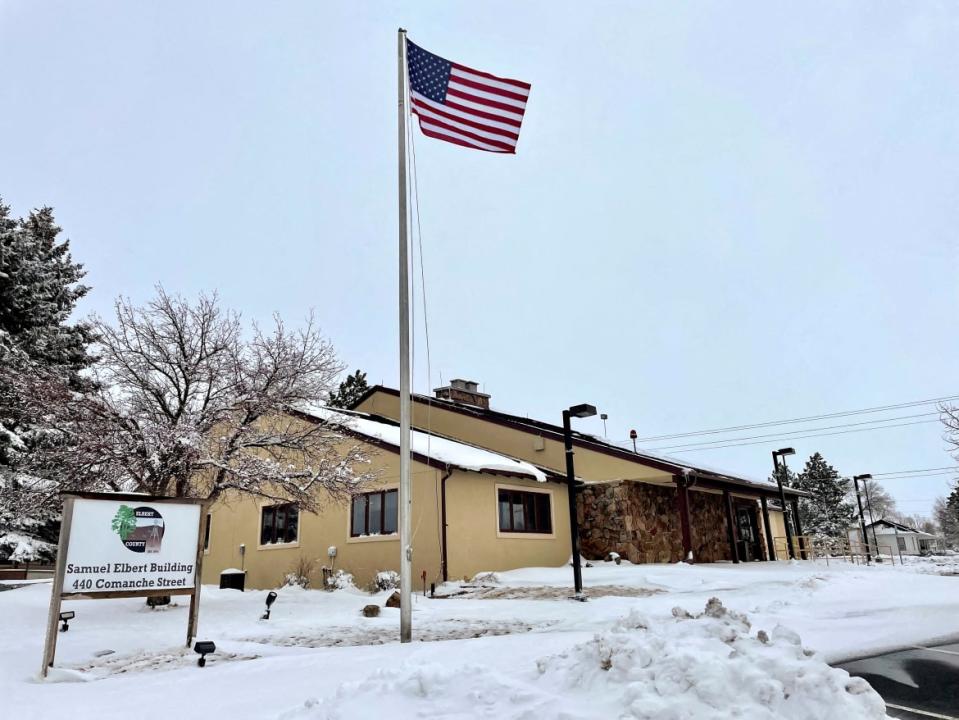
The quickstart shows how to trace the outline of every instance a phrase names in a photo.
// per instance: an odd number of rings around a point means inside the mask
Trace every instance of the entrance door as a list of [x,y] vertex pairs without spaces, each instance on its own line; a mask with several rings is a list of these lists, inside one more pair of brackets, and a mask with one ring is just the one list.
[[738,535],[738,542],[740,557],[747,561],[762,559],[755,508],[741,505],[736,508],[735,516]]

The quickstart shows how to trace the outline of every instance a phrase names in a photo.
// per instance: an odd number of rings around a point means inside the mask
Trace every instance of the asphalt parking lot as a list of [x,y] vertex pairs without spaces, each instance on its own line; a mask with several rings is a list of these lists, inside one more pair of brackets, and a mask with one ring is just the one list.
[[887,711],[890,716],[904,720],[959,720],[959,643],[926,647],[921,646],[886,654],[852,661],[838,665],[851,674],[865,678],[887,703]]

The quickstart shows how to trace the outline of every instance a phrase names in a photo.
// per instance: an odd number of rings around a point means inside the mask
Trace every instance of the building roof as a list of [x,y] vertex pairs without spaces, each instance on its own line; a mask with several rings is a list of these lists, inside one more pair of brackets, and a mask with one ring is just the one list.
[[901,533],[914,534],[932,538],[936,536],[905,525],[883,518],[872,523],[868,523],[865,527],[870,528],[877,526],[885,526],[893,529]]
[[[430,464],[438,463],[469,471],[528,478],[543,482],[547,481],[549,475],[554,475],[530,463],[455,440],[417,430],[411,430],[411,455]],[[400,429],[396,423],[379,418],[374,418],[364,413],[334,409],[321,405],[301,405],[295,409],[303,415],[335,425],[349,433],[369,440],[378,445],[398,449],[400,444]]]
[[[671,474],[689,476],[699,481],[704,480],[730,489],[743,488],[765,491],[765,494],[778,493],[777,485],[767,480],[749,477],[642,449],[635,451],[617,446],[593,435],[572,431],[574,445],[658,469]],[[563,427],[526,417],[414,393],[410,396],[414,402],[427,403],[441,408],[526,432],[562,440]],[[377,392],[399,396],[398,390],[382,385],[376,385],[369,388],[355,403],[354,408]],[[805,492],[784,487],[785,494],[792,496],[806,496]]]

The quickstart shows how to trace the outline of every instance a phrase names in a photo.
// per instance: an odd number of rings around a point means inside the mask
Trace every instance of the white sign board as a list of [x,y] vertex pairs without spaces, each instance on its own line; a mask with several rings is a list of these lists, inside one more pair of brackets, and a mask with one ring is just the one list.
[[74,502],[63,579],[63,595],[81,593],[85,595],[137,591],[146,593],[159,590],[180,591],[195,588],[201,507],[198,503],[152,502],[146,495],[140,500],[127,497],[123,500],[77,498]]
[[200,499],[162,498],[131,494],[93,493],[65,493],[56,570],[50,604],[41,678],[46,676],[55,659],[58,622],[69,618],[61,618],[62,600],[190,595],[186,643],[188,648],[195,634],[199,606],[201,549],[200,542],[205,524],[206,504]]

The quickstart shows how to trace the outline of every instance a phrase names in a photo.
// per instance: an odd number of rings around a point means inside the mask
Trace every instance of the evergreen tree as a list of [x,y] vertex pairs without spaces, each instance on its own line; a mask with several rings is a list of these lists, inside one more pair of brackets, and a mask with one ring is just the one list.
[[795,479],[794,488],[808,492],[810,496],[801,498],[799,502],[803,531],[807,534],[832,538],[844,536],[855,517],[855,511],[851,502],[847,499],[851,483],[849,479],[841,478],[836,470],[817,452],[807,460],[804,469]]
[[11,218],[9,207],[0,201],[0,557],[22,560],[50,560],[57,530],[56,512],[39,511],[33,497],[44,492],[45,482],[19,472],[39,448],[63,437],[49,424],[54,404],[90,386],[80,373],[94,362],[86,349],[94,338],[89,324],[68,322],[78,300],[90,290],[80,282],[85,274],[81,265],[72,261],[68,240],[58,241],[59,229],[50,208],[37,209],[24,218]]
[[330,393],[328,402],[329,406],[351,409],[360,399],[369,388],[366,378],[366,373],[357,370],[354,374],[348,376],[344,381],[340,383],[338,389]]
[[951,547],[959,547],[959,482],[956,482],[949,496],[945,499],[939,498],[935,504],[934,513],[947,544]]

